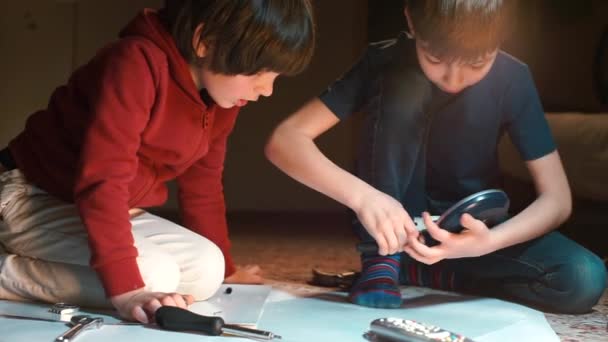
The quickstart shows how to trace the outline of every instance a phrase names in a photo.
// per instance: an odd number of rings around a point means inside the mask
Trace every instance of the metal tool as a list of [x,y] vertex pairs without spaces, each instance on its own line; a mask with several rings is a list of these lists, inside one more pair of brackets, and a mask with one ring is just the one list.
[[79,306],[72,304],[60,302],[53,305],[48,311],[48,312],[60,315],[66,315],[68,314],[73,315],[79,311],[80,310]]
[[226,324],[221,317],[213,317],[200,315],[185,309],[169,306],[163,306],[156,311],[155,318],[157,325],[166,330],[179,331],[194,331],[203,332],[210,335],[215,336],[226,334],[247,338],[267,340],[278,339],[282,337],[271,332],[262,330],[248,328],[232,324]]
[[[78,316],[64,315],[58,315],[54,317],[44,317],[36,315],[31,315],[16,313],[14,314],[10,313],[0,312],[0,317],[3,317],[17,319],[21,319],[38,321],[64,323],[71,323],[71,319]],[[104,323],[104,325],[142,325],[142,323],[136,322],[128,322],[118,321],[120,322]]]
[[86,315],[78,315],[71,318],[71,322],[73,325],[70,329],[55,339],[56,342],[69,342],[74,340],[78,335],[84,331],[94,329],[99,329],[103,324],[103,318],[99,317],[93,317]]
[[86,312],[81,311],[79,306],[66,303],[57,303],[51,306],[40,305],[39,303],[5,301],[7,300],[0,300],[0,317],[55,322],[59,322],[71,324],[71,318],[79,313],[82,315],[87,314],[91,316],[103,316],[104,320],[104,325],[142,325],[138,322],[125,322],[108,312]]

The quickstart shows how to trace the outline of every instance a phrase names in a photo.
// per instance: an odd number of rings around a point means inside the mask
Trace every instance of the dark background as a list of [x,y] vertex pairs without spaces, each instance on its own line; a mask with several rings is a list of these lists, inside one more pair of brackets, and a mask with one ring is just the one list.
[[[603,88],[603,103],[598,77],[607,82],[608,54],[600,55],[602,50],[608,50],[608,0],[524,0],[518,2],[519,6],[513,25],[514,31],[503,47],[503,49],[528,64],[532,71],[546,111],[563,111],[606,112],[608,107],[606,88]],[[381,0],[369,2],[369,14],[368,37],[372,41],[390,38],[407,24],[403,16],[396,8],[402,7],[403,0]],[[604,67],[598,64],[600,57]]]

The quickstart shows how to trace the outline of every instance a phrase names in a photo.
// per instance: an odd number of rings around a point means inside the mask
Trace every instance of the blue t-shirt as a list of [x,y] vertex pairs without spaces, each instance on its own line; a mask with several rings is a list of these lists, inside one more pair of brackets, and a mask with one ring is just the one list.
[[[426,152],[426,190],[429,197],[437,201],[455,202],[473,193],[500,185],[500,175],[497,154],[497,145],[502,135],[507,132],[523,159],[527,161],[537,159],[555,150],[555,145],[529,69],[526,65],[501,50],[497,56],[494,64],[486,77],[476,84],[455,95],[446,94],[433,85],[431,101],[445,101],[447,97],[453,97],[433,115]],[[384,68],[394,59],[403,57],[404,51],[396,48],[397,40],[410,39],[401,34],[399,39],[371,44],[364,55],[356,65],[320,95],[320,100],[341,120],[356,112],[365,112],[367,106],[377,94],[378,77],[382,77]],[[415,43],[406,41],[408,59],[415,55]]]

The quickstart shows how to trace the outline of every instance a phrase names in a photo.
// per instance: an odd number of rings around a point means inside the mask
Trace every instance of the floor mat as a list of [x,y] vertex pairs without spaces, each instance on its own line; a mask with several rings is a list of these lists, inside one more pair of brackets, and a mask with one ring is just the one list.
[[[365,341],[363,336],[372,321],[378,318],[389,317],[405,318],[428,323],[468,336],[478,342],[504,340],[515,340],[519,342],[559,341],[558,337],[549,326],[542,313],[522,306],[492,299],[463,296],[451,293],[411,287],[402,289],[406,304],[401,309],[373,309],[350,304],[346,299],[346,293],[285,283],[273,282],[273,288],[265,304],[258,328],[280,335],[284,342]],[[182,342],[207,340],[212,341],[227,341],[222,337],[211,337],[193,333],[173,332],[160,330],[154,326],[128,325],[107,325],[99,328],[83,332],[81,340],[91,342],[114,341],[169,341]],[[0,336],[3,341],[52,341],[69,327],[63,322],[49,322],[0,316]],[[28,304],[0,301],[0,313],[2,308],[20,306],[19,314],[27,316],[29,311],[35,312],[47,310],[44,305]],[[111,317],[101,314],[107,322],[112,321]]]
[[[262,215],[241,215],[230,220],[233,246],[232,250],[235,261],[239,264],[259,264],[262,268],[266,278],[274,280],[282,288],[302,295],[308,292],[327,291],[327,289],[311,287],[306,283],[312,279],[311,270],[316,267],[329,272],[341,272],[359,269],[360,263],[355,247],[357,240],[349,229],[350,222],[342,216],[326,215],[288,215],[284,217],[269,218]],[[607,342],[608,306],[608,290],[591,313],[582,315],[567,315],[545,314],[547,320],[561,340],[567,342]]]

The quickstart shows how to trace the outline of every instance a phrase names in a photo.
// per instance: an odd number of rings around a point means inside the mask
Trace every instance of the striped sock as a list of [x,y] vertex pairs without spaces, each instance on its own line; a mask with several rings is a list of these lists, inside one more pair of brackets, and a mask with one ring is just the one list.
[[456,275],[453,271],[444,270],[440,263],[438,264],[429,266],[416,261],[406,256],[402,261],[400,280],[400,284],[414,286],[426,287],[449,291],[459,290],[457,282]]
[[386,256],[362,256],[362,270],[359,277],[351,289],[349,297],[350,301],[359,305],[378,308],[396,308],[401,306],[402,302],[401,294],[398,286],[400,269],[400,264],[401,254]]

